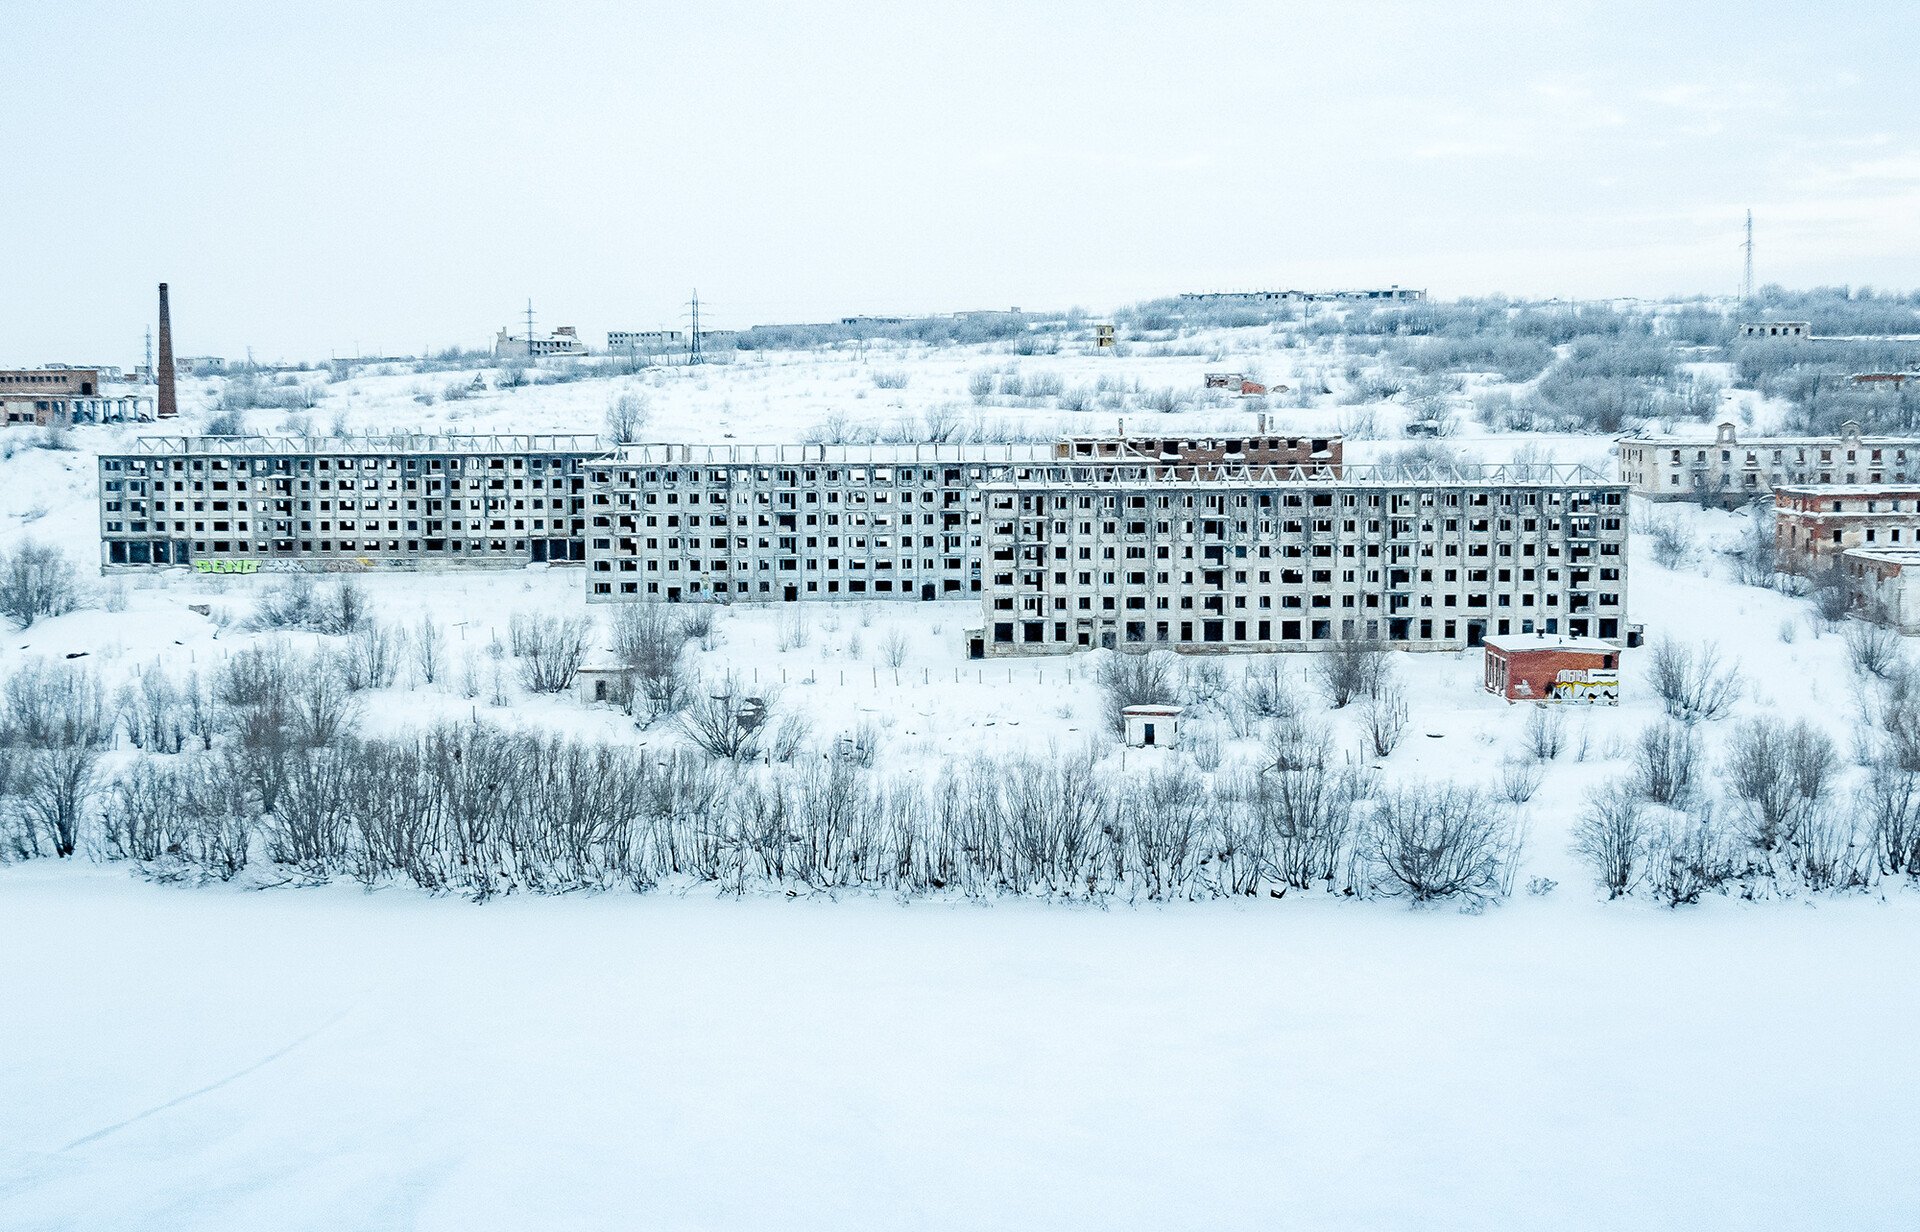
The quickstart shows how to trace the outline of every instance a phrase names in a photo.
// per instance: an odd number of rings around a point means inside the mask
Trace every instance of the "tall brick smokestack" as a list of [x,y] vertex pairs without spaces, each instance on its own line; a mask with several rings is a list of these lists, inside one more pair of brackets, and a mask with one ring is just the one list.
[[155,376],[158,387],[156,418],[175,418],[177,411],[174,362],[170,328],[170,319],[167,283],[159,285],[159,348]]

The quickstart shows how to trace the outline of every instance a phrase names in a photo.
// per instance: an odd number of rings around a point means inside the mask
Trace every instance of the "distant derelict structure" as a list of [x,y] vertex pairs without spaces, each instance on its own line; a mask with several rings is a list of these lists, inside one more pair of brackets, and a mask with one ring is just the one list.
[[1277,289],[1234,291],[1180,292],[1180,300],[1220,304],[1246,304],[1276,302],[1425,302],[1427,290],[1401,287],[1396,284],[1387,288],[1365,288],[1313,291],[1290,289]]

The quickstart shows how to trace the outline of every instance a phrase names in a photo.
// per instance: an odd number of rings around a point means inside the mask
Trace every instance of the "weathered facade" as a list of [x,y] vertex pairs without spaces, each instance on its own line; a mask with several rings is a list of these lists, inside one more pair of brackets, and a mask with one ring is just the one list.
[[1851,607],[1865,619],[1889,625],[1904,635],[1920,634],[1920,545],[1902,548],[1853,548],[1845,550],[1839,557],[1848,588]]
[[850,599],[920,600],[970,598],[980,593],[981,541],[980,484],[1046,466],[1052,445],[746,446],[637,445],[623,447],[589,467],[588,594],[589,601],[796,601]]
[[604,450],[593,436],[492,435],[355,438],[235,437],[146,437],[130,452],[99,456],[102,568],[180,566],[231,571],[515,566],[537,561],[566,562],[585,560],[585,464]]
[[154,418],[153,398],[144,389],[104,380],[101,370],[88,368],[0,369],[0,424],[11,426],[42,426],[136,421]]
[[1838,437],[1766,437],[1742,442],[1732,422],[1719,424],[1713,442],[1656,437],[1621,438],[1615,446],[1621,478],[1635,494],[1654,500],[1695,500],[1728,508],[1768,495],[1779,486],[1805,484],[1875,484],[1920,481],[1920,438],[1862,437],[1858,423],[1848,421]]
[[982,568],[986,653],[994,655],[1068,653],[1088,647],[1156,647],[1202,652],[1310,650],[1338,641],[1384,642],[1404,649],[1447,650],[1479,644],[1486,635],[1539,632],[1617,641],[1625,634],[1627,562],[1626,488],[1583,468],[1551,466],[1430,470],[1223,465],[1215,468],[1118,464],[1039,468],[982,484],[986,560]]
[[1619,647],[1603,640],[1560,637],[1536,633],[1489,637],[1485,642],[1484,683],[1486,690],[1510,701],[1530,701],[1617,705],[1619,700]]
[[1774,511],[1776,557],[1783,569],[1792,572],[1814,573],[1834,566],[1848,549],[1898,549],[1920,546],[1920,483],[1906,484],[1789,485],[1776,489]]

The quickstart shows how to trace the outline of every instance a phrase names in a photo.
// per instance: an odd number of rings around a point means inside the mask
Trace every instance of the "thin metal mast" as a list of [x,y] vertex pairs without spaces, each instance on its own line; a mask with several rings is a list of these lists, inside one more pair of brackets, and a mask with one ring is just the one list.
[[1743,301],[1751,301],[1754,295],[1753,276],[1753,227],[1752,212],[1750,208],[1746,212],[1744,251],[1744,270],[1742,296]]
[[697,365],[705,362],[702,350],[698,292],[695,287],[690,303],[691,321],[688,365]]

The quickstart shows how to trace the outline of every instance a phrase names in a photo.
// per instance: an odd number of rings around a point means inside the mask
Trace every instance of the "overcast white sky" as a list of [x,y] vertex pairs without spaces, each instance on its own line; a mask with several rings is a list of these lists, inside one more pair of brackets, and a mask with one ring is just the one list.
[[540,326],[577,324],[597,347],[605,330],[676,322],[696,284],[719,325],[978,307],[1104,307],[1190,288],[1403,283],[1446,297],[1493,292],[1574,297],[1735,291],[1742,209],[1755,209],[1761,281],[1920,286],[1920,9],[1911,3],[1573,4],[766,3],[116,4],[66,0],[0,5],[0,144],[9,183],[0,195],[0,362],[135,362],[159,280],[171,282],[180,352],[306,358],[483,344],[533,298]]

